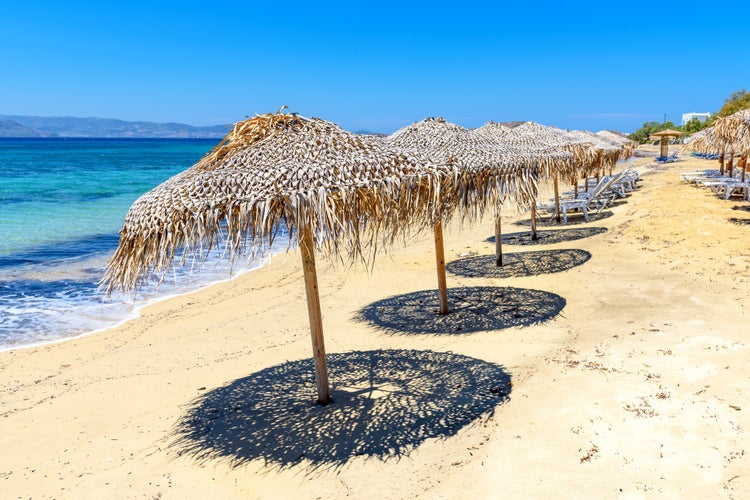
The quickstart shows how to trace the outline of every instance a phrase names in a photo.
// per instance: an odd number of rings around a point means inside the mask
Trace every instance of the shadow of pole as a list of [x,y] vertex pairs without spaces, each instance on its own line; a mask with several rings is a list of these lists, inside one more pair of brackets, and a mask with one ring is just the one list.
[[579,249],[561,249],[559,250],[536,251],[513,253],[508,253],[503,256],[505,262],[501,268],[496,265],[495,256],[475,256],[459,259],[451,262],[445,267],[449,272],[455,275],[466,277],[499,278],[524,277],[561,272],[583,264],[591,258],[591,252]]
[[310,395],[315,393],[311,359],[288,362],[268,368],[209,392],[194,401],[176,425],[171,449],[179,455],[189,455],[200,461],[224,459],[236,467],[258,458],[279,469],[302,463],[310,471],[321,468],[338,468],[353,458],[362,455],[386,460],[404,455],[427,439],[448,437],[480,418],[491,416],[496,406],[508,400],[511,389],[510,375],[503,367],[477,359],[452,353],[410,350],[378,350],[372,351],[330,354],[328,358],[333,388],[333,403],[326,406],[317,405]]
[[520,326],[526,326],[547,321],[561,312],[567,302],[563,297],[546,291],[508,287],[498,287],[479,286],[451,288],[447,290],[452,311],[446,315],[439,315],[437,308],[438,303],[437,290],[426,290],[390,297],[371,304],[358,311],[355,319],[372,324],[391,333],[404,334],[458,334],[497,330]]
[[745,219],[733,217],[730,217],[732,218],[728,218],[729,222],[739,225],[750,225],[750,219]]
[[[525,231],[510,233],[503,235],[503,244],[516,245],[537,245],[552,244],[582,239],[607,232],[607,228],[601,227],[584,227],[580,228],[574,228],[550,230],[541,230],[536,232],[538,236],[537,240],[531,240],[530,232]],[[490,236],[487,241],[493,243],[495,242],[495,236]]]

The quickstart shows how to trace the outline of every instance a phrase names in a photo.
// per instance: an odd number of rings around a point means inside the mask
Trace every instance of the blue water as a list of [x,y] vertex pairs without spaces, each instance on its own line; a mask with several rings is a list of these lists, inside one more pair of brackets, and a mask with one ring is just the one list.
[[[159,287],[146,288],[133,300],[133,296],[106,298],[97,290],[105,265],[118,243],[118,233],[127,210],[135,199],[161,182],[192,165],[218,142],[214,139],[0,139],[0,350],[70,338],[115,325],[135,315],[143,304],[161,297],[185,292],[231,276],[229,266],[216,257],[198,273],[191,269],[176,270],[173,278]],[[234,271],[245,270],[262,264],[257,260],[235,264]]]

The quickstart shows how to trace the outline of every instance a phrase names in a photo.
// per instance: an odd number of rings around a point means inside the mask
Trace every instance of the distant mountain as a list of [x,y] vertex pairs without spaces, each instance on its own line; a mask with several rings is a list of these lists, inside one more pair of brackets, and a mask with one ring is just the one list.
[[174,123],[132,122],[114,119],[65,117],[43,117],[8,115],[0,115],[0,137],[85,137],[108,138],[223,138],[230,130],[230,125],[221,125],[205,127],[196,127],[184,124]]
[[10,137],[14,138],[23,137],[42,137],[45,135],[38,131],[11,120],[0,120],[0,137]]

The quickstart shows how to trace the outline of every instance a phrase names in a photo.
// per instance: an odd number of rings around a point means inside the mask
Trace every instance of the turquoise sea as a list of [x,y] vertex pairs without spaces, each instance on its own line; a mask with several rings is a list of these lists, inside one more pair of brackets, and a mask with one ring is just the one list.
[[[229,265],[218,258],[210,259],[198,273],[188,269],[177,269],[172,279],[157,287],[147,287],[136,296],[105,298],[98,289],[104,266],[118,244],[118,232],[128,208],[137,197],[173,175],[191,166],[219,141],[215,139],[0,139],[0,350],[66,339],[110,327],[136,315],[143,304],[167,296],[189,291],[230,277]],[[249,261],[234,265],[233,273],[259,266],[261,261]]]

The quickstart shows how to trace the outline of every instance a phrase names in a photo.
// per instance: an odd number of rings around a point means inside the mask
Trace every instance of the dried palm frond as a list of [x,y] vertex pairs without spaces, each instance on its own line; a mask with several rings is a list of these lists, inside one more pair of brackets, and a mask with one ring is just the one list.
[[602,130],[595,133],[597,135],[621,147],[623,149],[621,159],[627,159],[633,156],[634,150],[637,146],[637,142],[630,140],[626,136],[607,130]]
[[713,127],[709,127],[709,128],[699,131],[691,135],[689,139],[685,144],[686,149],[697,152],[708,153],[718,153],[719,149],[724,150],[716,145],[715,130]]
[[713,125],[714,132],[713,139],[713,147],[719,147],[728,150],[733,150],[735,153],[744,154],[750,153],[750,109],[746,109],[725,117],[721,117],[716,120]]
[[441,118],[429,118],[405,127],[385,138],[385,142],[400,149],[423,155],[438,164],[446,163],[458,169],[457,198],[465,216],[474,217],[481,215],[489,207],[497,208],[507,201],[523,209],[530,207],[536,192],[536,180],[539,174],[540,155],[529,153],[477,134],[456,124],[450,123]]
[[[595,161],[596,156],[588,143],[569,136],[562,130],[532,122],[526,122],[516,127],[504,130],[491,123],[486,124],[475,130],[475,133],[489,137],[508,145],[539,155],[543,161],[542,176],[546,178],[561,177],[572,177]],[[545,157],[549,160],[544,161]]]
[[352,134],[327,121],[278,112],[258,116],[238,123],[223,141],[192,167],[161,184],[135,201],[125,217],[118,248],[109,263],[102,285],[107,292],[136,289],[150,274],[163,275],[173,264],[176,256],[204,258],[209,249],[220,246],[230,257],[268,247],[283,228],[299,237],[298,227],[310,229],[317,248],[330,256],[365,257],[365,252],[390,243],[409,229],[429,226],[438,214],[450,214],[455,206],[458,176],[454,168],[432,163],[418,156],[394,150],[375,138]]

